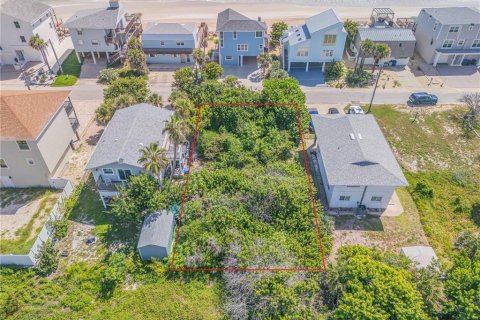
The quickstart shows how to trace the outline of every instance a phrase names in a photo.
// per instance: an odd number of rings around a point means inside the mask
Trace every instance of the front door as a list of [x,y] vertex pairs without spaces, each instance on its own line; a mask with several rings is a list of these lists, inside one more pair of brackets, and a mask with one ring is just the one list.
[[11,180],[10,176],[1,176],[0,179],[0,187],[6,187],[6,188],[10,187],[14,187],[13,181]]
[[20,60],[25,60],[24,55],[22,50],[15,50],[16,55],[18,59],[18,60],[22,61]]
[[131,170],[127,169],[118,169],[118,172],[120,180],[125,181],[123,180],[128,180],[131,175],[132,175]]
[[455,56],[452,62],[452,65],[457,66],[461,65],[461,64],[463,60],[464,55],[455,55]]
[[185,60],[185,54],[180,54],[180,57],[181,63],[185,63],[186,58]]

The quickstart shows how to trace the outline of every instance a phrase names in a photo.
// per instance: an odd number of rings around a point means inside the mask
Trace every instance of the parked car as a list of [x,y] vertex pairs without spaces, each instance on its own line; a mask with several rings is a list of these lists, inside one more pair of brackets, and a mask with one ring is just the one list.
[[[317,109],[315,108],[308,108],[308,111],[310,115],[312,115],[319,114]],[[310,132],[314,132],[313,122],[311,121],[310,120],[309,127]]]
[[438,97],[435,95],[424,92],[419,92],[415,93],[412,93],[409,98],[409,102],[413,105],[435,105],[438,101]]
[[336,108],[329,108],[328,110],[328,114],[338,114],[340,113],[338,109]]
[[364,114],[364,112],[362,108],[360,106],[356,105],[351,105],[353,106],[350,106],[348,110],[348,114]]

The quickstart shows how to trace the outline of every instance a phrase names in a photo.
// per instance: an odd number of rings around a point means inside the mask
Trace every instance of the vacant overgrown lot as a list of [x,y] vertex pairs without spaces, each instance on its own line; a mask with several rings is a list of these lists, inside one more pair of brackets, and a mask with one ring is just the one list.
[[479,226],[475,224],[472,218],[472,206],[480,201],[480,143],[480,139],[466,135],[462,128],[462,117],[466,110],[462,107],[438,107],[419,111],[415,120],[415,111],[411,111],[408,107],[378,106],[372,110],[375,116],[404,169],[410,185],[409,190],[418,208],[423,226],[431,244],[442,259],[450,260],[451,251],[455,240],[462,231],[480,231]]

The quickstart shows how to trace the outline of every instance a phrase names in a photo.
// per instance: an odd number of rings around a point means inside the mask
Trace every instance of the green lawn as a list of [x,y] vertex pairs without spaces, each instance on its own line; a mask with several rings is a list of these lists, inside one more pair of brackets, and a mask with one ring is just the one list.
[[[405,110],[401,111],[390,106],[374,106],[373,112],[387,139],[393,148],[410,184],[409,190],[420,213],[420,218],[429,241],[440,257],[448,262],[453,243],[459,234],[464,230],[480,231],[471,218],[471,207],[473,203],[480,201],[480,166],[478,160],[480,156],[480,139],[466,137],[461,127],[461,118],[466,109],[460,107],[442,111],[423,113],[412,123],[414,116]],[[433,191],[433,198],[424,198],[414,189],[418,182],[425,182]]]
[[81,71],[81,63],[79,63],[76,56],[75,51],[72,51],[65,61],[62,63],[63,75],[59,70],[59,74],[51,86],[55,87],[71,86],[76,83]]

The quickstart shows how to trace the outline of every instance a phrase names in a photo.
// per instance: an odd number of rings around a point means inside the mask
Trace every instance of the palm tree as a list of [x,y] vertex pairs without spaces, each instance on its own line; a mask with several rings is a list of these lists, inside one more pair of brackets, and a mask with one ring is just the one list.
[[196,63],[196,67],[203,68],[204,65],[206,61],[206,56],[204,52],[199,48],[195,48],[192,54],[192,56]]
[[116,109],[114,110],[119,109],[131,106],[137,103],[136,99],[132,96],[128,94],[121,94],[113,100],[113,107]]
[[37,34],[30,37],[29,41],[29,45],[34,49],[41,52],[42,57],[44,62],[47,66],[50,72],[52,72],[50,65],[49,65],[45,49],[46,51],[47,43]]
[[361,49],[361,55],[360,70],[363,70],[363,68],[366,56],[368,55],[372,55],[374,51],[375,47],[375,43],[372,40],[368,39],[364,39],[366,40],[362,41],[360,49]]
[[162,96],[158,95],[157,93],[153,93],[148,97],[147,102],[157,107],[163,107],[163,101]]
[[204,55],[207,53],[205,53],[207,46],[208,48],[208,26],[205,22],[201,22],[199,29],[200,39],[200,47],[204,48],[203,49]]
[[172,104],[173,107],[176,113],[177,113],[184,119],[185,119],[187,114],[188,114],[189,110],[193,108],[193,103],[187,98],[179,98],[181,99],[176,99]]
[[138,151],[142,154],[138,160],[138,163],[142,166],[145,171],[149,172],[153,175],[156,175],[161,189],[162,184],[162,172],[169,166],[169,161],[166,155],[166,150],[162,148],[156,143],[150,143],[149,145],[142,148]]
[[186,142],[186,125],[183,119],[176,113],[169,119],[171,120],[167,121],[162,133],[167,133],[171,142],[173,142],[174,146],[174,151],[173,166],[170,179],[173,179],[173,175],[176,167],[176,162],[178,145]]
[[260,54],[257,58],[257,62],[262,70],[262,77],[265,75],[266,71],[270,65],[272,61],[272,60],[269,54],[267,53],[260,53]]
[[375,46],[373,53],[374,63],[372,69],[372,75],[375,70],[377,64],[383,59],[389,57],[391,53],[391,49],[388,45],[384,43],[380,43]]

